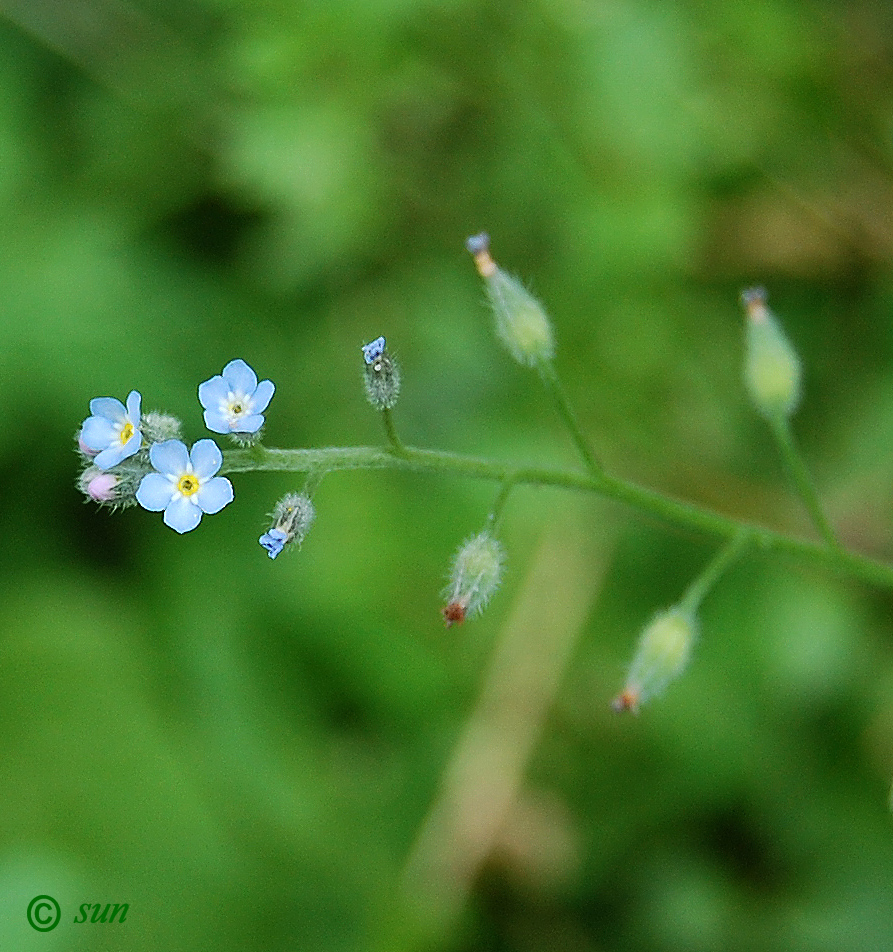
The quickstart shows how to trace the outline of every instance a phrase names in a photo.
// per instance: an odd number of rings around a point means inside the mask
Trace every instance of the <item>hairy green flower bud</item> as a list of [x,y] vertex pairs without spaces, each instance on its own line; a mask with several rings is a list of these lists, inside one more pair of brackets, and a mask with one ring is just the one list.
[[677,606],[657,614],[643,631],[622,692],[611,702],[615,711],[636,710],[640,704],[663,692],[670,682],[680,675],[688,664],[696,634],[695,620],[691,614]]
[[491,257],[489,249],[489,236],[482,232],[468,239],[465,246],[473,255],[478,272],[484,280],[489,300],[495,315],[497,333],[516,361],[524,365],[533,366],[552,359],[554,355],[554,342],[551,323],[541,304],[518,280],[501,269]]
[[790,416],[796,408],[800,395],[801,366],[798,356],[778,323],[766,305],[766,291],[760,287],[743,292],[742,299],[747,315],[745,368],[744,373],[745,384],[753,402],[759,412],[770,419],[781,419]]
[[315,509],[308,495],[304,493],[291,493],[284,496],[277,504],[271,516],[274,524],[259,538],[259,543],[267,552],[271,559],[275,559],[286,547],[296,544],[299,548],[315,518]]
[[141,424],[144,444],[149,445],[172,439],[182,439],[182,425],[180,420],[170,415],[153,411],[143,414]]
[[397,363],[387,350],[384,337],[380,337],[363,347],[364,361],[364,383],[367,397],[371,405],[379,410],[391,409],[397,402],[400,386],[400,371]]
[[464,542],[455,556],[452,564],[449,583],[444,592],[447,603],[442,611],[447,627],[463,622],[468,617],[480,613],[496,590],[501,580],[504,561],[504,551],[499,542],[485,530]]

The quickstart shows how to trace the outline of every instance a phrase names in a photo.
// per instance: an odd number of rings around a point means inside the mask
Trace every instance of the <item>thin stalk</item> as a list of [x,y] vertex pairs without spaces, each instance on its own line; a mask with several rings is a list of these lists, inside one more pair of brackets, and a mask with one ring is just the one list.
[[840,545],[831,526],[823,512],[813,480],[796,445],[791,427],[787,418],[778,416],[769,420],[772,431],[781,452],[783,464],[798,492],[814,525],[829,546],[838,549]]
[[501,519],[504,506],[511,492],[517,484],[516,474],[512,473],[505,479],[495,500],[488,517],[488,524],[494,531],[498,529],[499,523]]
[[382,412],[383,419],[387,436],[394,452],[399,455],[404,455],[405,451],[404,447],[397,433],[390,408],[384,408]]
[[537,365],[541,378],[555,400],[558,411],[588,469],[594,474],[600,474],[604,472],[603,468],[595,457],[581,428],[555,370],[552,361],[544,360]]
[[739,556],[749,540],[749,534],[746,530],[742,530],[731,539],[722,548],[688,587],[680,602],[680,607],[691,616],[695,615],[705,597],[728,568],[731,563]]

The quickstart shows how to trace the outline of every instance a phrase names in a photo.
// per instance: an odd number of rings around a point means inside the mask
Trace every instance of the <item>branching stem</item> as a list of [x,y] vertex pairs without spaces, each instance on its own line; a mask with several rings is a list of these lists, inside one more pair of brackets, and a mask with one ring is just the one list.
[[581,428],[554,367],[552,361],[543,361],[538,364],[540,376],[546,388],[552,395],[555,400],[558,411],[561,417],[590,472],[596,475],[604,473],[603,467],[595,457]]
[[786,417],[770,419],[770,426],[780,449],[784,466],[795,486],[816,528],[828,545],[835,548],[839,547],[839,543],[821,507],[814,484],[795,442],[789,422]]
[[232,450],[225,452],[221,474],[255,471],[282,471],[305,472],[316,470],[331,472],[353,469],[401,469],[491,480],[505,484],[511,478],[512,485],[540,485],[589,492],[621,502],[675,525],[731,540],[744,530],[752,547],[789,554],[881,588],[893,590],[893,567],[870,557],[833,546],[804,539],[734,518],[607,474],[533,465],[521,466],[475,457],[400,444],[401,450],[377,447],[341,447],[317,449],[271,449],[256,447],[251,450]]

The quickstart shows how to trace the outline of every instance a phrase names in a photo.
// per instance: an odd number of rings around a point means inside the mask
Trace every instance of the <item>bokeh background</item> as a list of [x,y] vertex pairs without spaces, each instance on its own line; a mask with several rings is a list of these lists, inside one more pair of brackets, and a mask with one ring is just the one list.
[[[893,948],[893,828],[887,803],[893,764],[893,627],[891,595],[779,556],[748,554],[705,601],[696,656],[686,676],[636,718],[610,712],[638,633],[656,609],[674,602],[717,544],[594,497],[519,488],[505,510],[506,581],[482,618],[445,632],[438,609],[450,557],[462,539],[481,528],[498,487],[441,477],[375,471],[334,474],[317,491],[318,520],[302,551],[271,562],[256,543],[276,498],[302,483],[288,474],[234,475],[236,502],[182,538],[142,509],[113,515],[80,499],[73,439],[93,396],[142,391],[144,406],[180,415],[190,442],[204,435],[195,387],[237,355],[278,386],[267,420],[268,446],[377,444],[384,432],[361,392],[359,345],[384,333],[405,375],[395,420],[406,442],[509,459],[577,466],[572,445],[534,375],[513,364],[494,339],[464,237],[487,228],[496,257],[544,299],[556,326],[558,371],[598,453],[612,472],[731,514],[810,536],[813,532],[781,474],[776,450],[742,390],[740,289],[759,281],[804,359],[806,385],[795,428],[831,518],[850,548],[893,558],[893,10],[888,3],[752,0],[745,4],[601,0],[0,0],[0,571],[0,947],[12,950],[555,950],[873,950]],[[27,901],[44,892],[60,900],[64,921],[45,935],[26,926]],[[129,902],[126,924],[73,924],[81,903]]]

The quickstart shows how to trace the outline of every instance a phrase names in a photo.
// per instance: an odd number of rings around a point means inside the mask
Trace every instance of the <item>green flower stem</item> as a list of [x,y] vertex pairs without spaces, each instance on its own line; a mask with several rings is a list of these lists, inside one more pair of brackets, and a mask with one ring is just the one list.
[[536,365],[544,384],[554,397],[559,413],[589,470],[594,474],[601,474],[605,471],[593,454],[578,422],[563,387],[560,382],[551,360],[543,360]]
[[815,486],[801,455],[796,446],[792,430],[787,417],[777,415],[769,418],[770,426],[780,450],[784,466],[795,485],[816,528],[829,546],[837,548],[839,543],[821,507]]
[[404,455],[404,448],[402,442],[397,434],[393,419],[392,412],[388,407],[382,410],[383,419],[387,435],[393,451],[399,455]]
[[693,617],[697,612],[703,599],[709,592],[734,560],[738,557],[750,539],[750,534],[746,529],[742,529],[729,540],[694,581],[689,586],[680,602],[680,607],[689,615]]
[[502,485],[488,517],[488,524],[494,531],[498,529],[499,523],[501,519],[504,506],[511,492],[516,486],[518,481],[515,473],[511,473],[504,481]]
[[730,540],[744,530],[752,547],[789,554],[879,587],[893,590],[893,567],[866,556],[782,533],[765,527],[741,521],[603,473],[588,473],[551,467],[529,466],[522,467],[480,458],[404,445],[399,454],[393,448],[355,447],[312,449],[274,449],[230,450],[225,453],[221,474],[254,471],[336,471],[354,469],[402,469],[492,480],[503,483],[511,478],[514,484],[550,486],[589,492],[619,501],[675,525],[704,532]]
[[324,471],[308,471],[303,489],[303,493],[312,498],[327,473]]

